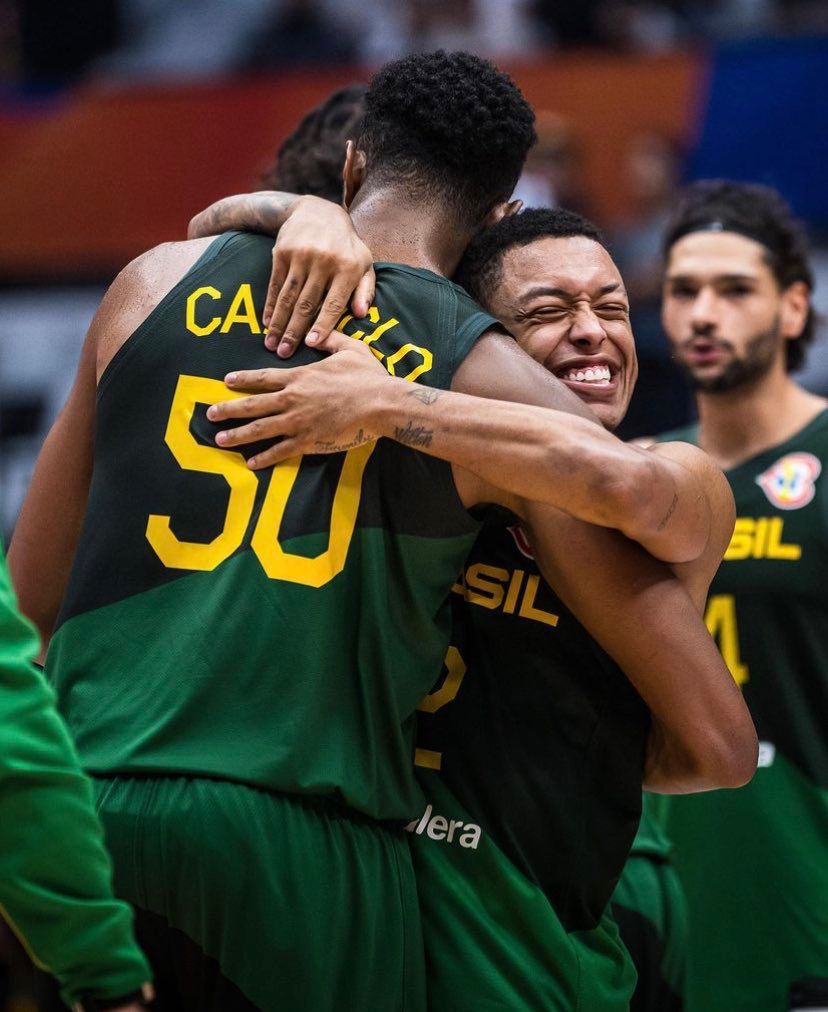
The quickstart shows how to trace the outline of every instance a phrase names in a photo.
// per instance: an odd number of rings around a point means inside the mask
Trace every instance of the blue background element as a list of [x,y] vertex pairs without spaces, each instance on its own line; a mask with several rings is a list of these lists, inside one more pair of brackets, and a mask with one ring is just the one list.
[[828,228],[828,37],[740,43],[722,46],[716,53],[700,141],[688,165],[689,178],[726,178],[767,183],[779,189],[792,205],[797,215],[818,228]]

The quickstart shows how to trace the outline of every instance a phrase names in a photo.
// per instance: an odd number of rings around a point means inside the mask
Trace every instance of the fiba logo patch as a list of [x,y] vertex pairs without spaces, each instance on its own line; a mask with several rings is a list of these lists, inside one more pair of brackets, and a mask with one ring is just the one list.
[[809,453],[795,452],[784,456],[755,479],[771,503],[780,509],[787,510],[799,509],[807,505],[813,500],[816,491],[815,484],[821,472],[822,466],[818,458]]
[[512,536],[519,551],[527,558],[534,561],[535,557],[532,548],[526,535],[520,525],[516,524],[508,527],[509,532]]

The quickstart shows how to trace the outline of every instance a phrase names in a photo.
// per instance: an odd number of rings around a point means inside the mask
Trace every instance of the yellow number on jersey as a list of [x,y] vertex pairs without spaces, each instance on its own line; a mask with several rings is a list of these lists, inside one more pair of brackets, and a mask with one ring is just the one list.
[[183,375],[178,380],[165,435],[165,442],[182,469],[219,475],[227,482],[230,492],[222,531],[210,542],[205,544],[179,540],[170,528],[170,516],[149,515],[146,531],[147,539],[164,565],[169,568],[211,571],[232,555],[241,545],[251,517],[258,484],[256,476],[248,467],[242,454],[203,445],[197,442],[189,430],[196,403],[211,405],[224,400],[235,399],[245,395],[230,392],[223,382],[206,378]]
[[738,686],[744,684],[749,678],[748,667],[741,661],[735,603],[733,595],[714,595],[709,599],[705,615],[705,623],[710,634],[716,640],[720,653]]
[[[466,666],[459,651],[453,646],[449,646],[444,663],[447,672],[440,687],[425,697],[419,705],[418,710],[422,712],[433,714],[456,698],[466,673]],[[415,752],[414,764],[418,766],[437,770],[441,769],[442,753],[425,749],[417,748]]]
[[349,547],[353,536],[361,494],[361,482],[369,458],[377,443],[366,443],[347,452],[333,500],[328,548],[318,556],[311,558],[284,552],[277,538],[288,500],[298,473],[301,457],[290,458],[275,467],[251,544],[268,577],[319,588],[334,578],[344,567]]
[[[189,430],[196,403],[208,405],[245,396],[231,391],[220,381],[199,377],[181,375],[177,384],[166,432],[165,441],[182,469],[219,475],[227,482],[230,492],[222,531],[209,544],[179,540],[171,529],[169,516],[149,515],[146,531],[146,538],[163,564],[169,568],[211,571],[227,559],[241,546],[252,517],[258,485],[256,474],[249,469],[242,453],[199,444]],[[274,467],[261,512],[251,539],[251,546],[268,577],[318,588],[330,581],[343,569],[354,532],[365,468],[376,444],[368,443],[347,451],[333,500],[328,548],[318,556],[310,558],[285,552],[279,542],[279,530],[302,458],[297,456]]]

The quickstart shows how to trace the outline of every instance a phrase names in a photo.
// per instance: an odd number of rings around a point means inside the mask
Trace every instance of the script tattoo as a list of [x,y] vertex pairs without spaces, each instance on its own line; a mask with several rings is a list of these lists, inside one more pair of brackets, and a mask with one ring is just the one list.
[[422,387],[416,387],[409,392],[409,396],[418,400],[425,405],[429,406],[436,402],[442,394],[443,391]]
[[346,452],[367,442],[373,441],[376,437],[364,433],[363,429],[360,428],[355,437],[347,443],[338,443],[330,441],[325,441],[317,440],[314,445],[319,453],[327,453]]
[[414,425],[410,419],[405,427],[395,427],[394,438],[403,445],[415,447],[427,447],[431,445],[433,436],[433,429],[428,429],[421,425]]
[[678,494],[675,492],[670,506],[666,514],[658,526],[657,530],[662,531],[666,526],[675,511],[678,504]]

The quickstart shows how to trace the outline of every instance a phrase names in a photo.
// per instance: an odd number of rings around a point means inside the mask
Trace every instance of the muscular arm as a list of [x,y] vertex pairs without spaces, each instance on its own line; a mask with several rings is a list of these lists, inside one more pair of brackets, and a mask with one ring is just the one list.
[[652,726],[648,743],[644,787],[658,793],[685,793],[744,785],[755,772],[758,743],[752,721],[742,697],[704,625],[701,614],[706,589],[722,554],[725,529],[732,525],[725,491],[723,505],[724,516],[699,562],[684,567],[681,578],[630,541],[612,531],[587,526],[562,513],[540,506],[531,506],[526,517],[538,562],[559,595],[590,633],[621,667],[651,711]]
[[71,394],[45,440],[17,522],[8,554],[8,563],[22,613],[32,620],[47,648],[67,584],[85,512],[92,469],[97,381],[114,354],[209,245],[209,239],[191,243],[169,244],[155,248],[132,262],[118,275],[102,301],[87,333]]
[[413,391],[400,392],[383,419],[382,434],[404,442],[408,433],[420,429],[431,435],[426,450],[455,464],[455,478],[461,497],[467,504],[496,500],[515,509],[515,502],[504,502],[500,489],[520,499],[538,501],[562,509],[577,519],[618,530],[647,549],[654,556],[668,562],[684,562],[697,558],[707,544],[710,528],[710,509],[704,486],[680,457],[659,456],[624,443],[592,421],[587,408],[566,386],[517,348],[510,338],[492,333],[482,338],[457,370],[451,393],[427,404]]
[[209,417],[216,421],[250,416],[261,420],[222,433],[218,444],[231,447],[279,436],[283,441],[256,455],[250,462],[253,467],[268,466],[296,453],[333,451],[365,439],[385,436],[452,463],[458,491],[466,505],[495,501],[520,513],[520,502],[533,499],[562,509],[581,520],[619,530],[665,561],[682,562],[697,558],[707,544],[711,514],[705,488],[683,460],[628,446],[596,424],[584,404],[553,376],[523,352],[507,336],[493,332],[482,337],[457,371],[452,391],[437,391],[388,376],[364,344],[336,333],[328,343],[334,353],[324,362],[288,371],[268,369],[227,378],[228,385],[238,390],[274,392],[228,402],[210,409]]

